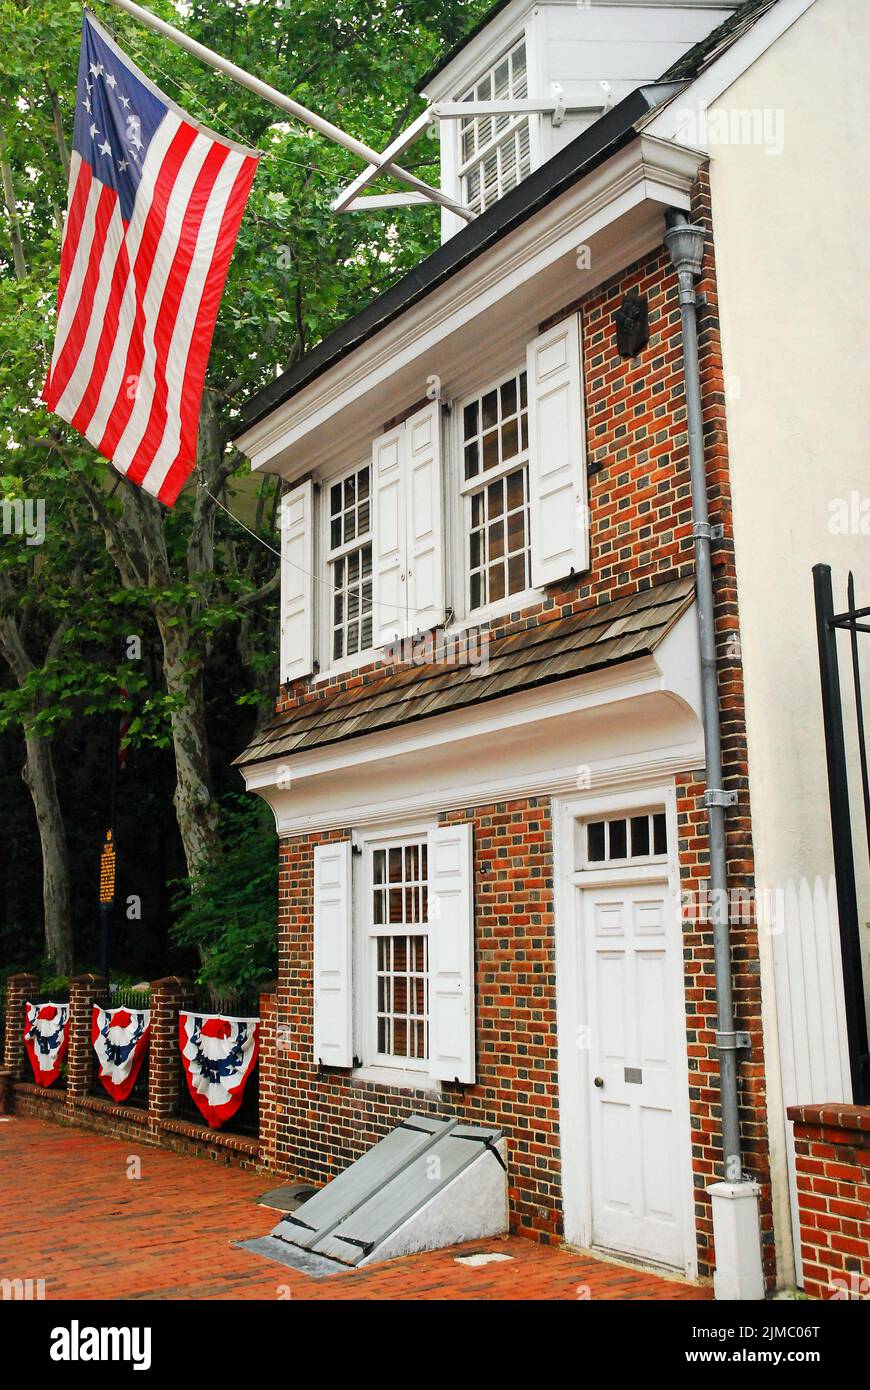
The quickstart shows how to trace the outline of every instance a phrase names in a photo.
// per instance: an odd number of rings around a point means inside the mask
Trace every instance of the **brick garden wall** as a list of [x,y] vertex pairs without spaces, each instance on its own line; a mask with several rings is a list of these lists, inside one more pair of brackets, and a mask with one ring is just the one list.
[[[561,1235],[555,1018],[552,877],[548,801],[532,800],[469,810],[476,841],[478,1085],[441,1093],[385,1091],[338,1074],[319,1076],[311,1070],[311,839],[300,838],[281,845],[279,1024],[291,1027],[291,1041],[276,1063],[280,1106],[275,1153],[280,1166],[310,1179],[327,1179],[412,1109],[463,1115],[478,1122],[501,1124],[511,1136],[512,1209],[516,1229],[549,1241]],[[580,311],[583,329],[591,558],[590,572],[550,587],[543,604],[491,623],[493,636],[536,625],[692,572],[691,499],[677,280],[662,247],[561,313]],[[708,179],[704,173],[695,187],[693,216],[709,230],[704,267],[697,288],[711,522],[722,522],[726,536],[713,550],[725,786],[738,792],[738,806],[727,818],[730,886],[752,888],[754,875],[724,394]],[[716,1176],[720,1153],[712,935],[706,922],[689,922],[684,937],[696,1215],[701,1273],[713,1272],[712,1225],[705,1188]],[[747,1168],[760,1184],[765,1272],[773,1280],[775,1263],[767,1139],[759,964],[755,923],[735,926],[733,959],[737,1026],[752,1034],[752,1055],[740,1062],[741,1114]],[[702,780],[694,774],[678,779],[681,877],[687,893],[704,887],[709,870]],[[626,292],[636,287],[649,298],[650,344],[630,362],[617,355],[613,316]],[[381,664],[316,685],[303,681],[281,689],[278,711],[322,699],[327,690],[364,684],[385,675]],[[493,854],[501,856],[496,880],[487,871]]]
[[837,1102],[824,1105],[794,1106],[787,1110],[794,1129],[804,1291],[816,1297],[826,1299],[870,1299],[870,1107],[848,1106]]
[[[6,1110],[62,1124],[72,1124],[135,1142],[150,1144],[244,1168],[270,1168],[274,1166],[274,1143],[223,1131],[215,1131],[176,1116],[179,1086],[178,1036],[178,1010],[193,1003],[193,986],[188,982],[171,976],[153,983],[150,996],[151,1024],[148,1065],[148,1110],[92,1093],[94,1055],[91,1037],[92,1005],[103,1005],[108,997],[105,979],[83,974],[70,982],[70,1030],[65,1087],[43,1088],[32,1083],[23,1043],[24,1005],[28,997],[38,992],[39,983],[35,976],[12,976],[8,982],[4,1055],[4,1088]],[[274,1053],[274,994],[261,995],[261,1044],[268,1063]],[[274,1131],[274,1086],[261,1092],[261,1134]]]

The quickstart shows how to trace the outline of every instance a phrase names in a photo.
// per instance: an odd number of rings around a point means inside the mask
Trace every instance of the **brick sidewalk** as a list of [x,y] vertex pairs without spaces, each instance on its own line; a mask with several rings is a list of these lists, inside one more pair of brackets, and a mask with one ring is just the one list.
[[[712,1291],[516,1238],[500,1238],[387,1263],[367,1270],[317,1281],[232,1246],[232,1242],[266,1235],[277,1221],[276,1213],[257,1205],[258,1196],[275,1187],[275,1179],[164,1151],[23,1117],[0,1124],[0,1278],[44,1280],[48,1299],[260,1299],[331,1300],[376,1299],[454,1300],[705,1299]],[[512,1257],[510,1261],[473,1268],[457,1264],[455,1255],[494,1250]],[[127,1175],[129,1155],[141,1158],[141,1179],[131,1180]]]

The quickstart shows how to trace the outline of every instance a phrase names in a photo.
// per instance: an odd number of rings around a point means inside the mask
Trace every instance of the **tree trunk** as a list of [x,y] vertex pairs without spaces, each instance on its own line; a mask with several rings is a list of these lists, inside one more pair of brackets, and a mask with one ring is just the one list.
[[38,826],[42,851],[44,919],[46,954],[54,969],[61,974],[71,975],[73,967],[73,948],[66,834],[59,801],[51,741],[47,738],[31,734],[26,736],[26,762],[22,771],[22,778],[30,791]]
[[176,769],[176,790],[173,799],[189,876],[194,877],[201,866],[218,858],[221,852],[219,811],[215,798],[209,761],[201,658],[190,650],[183,631],[166,625],[165,615],[158,615],[164,654],[164,677],[167,693],[178,700],[178,707],[172,709],[171,720]]

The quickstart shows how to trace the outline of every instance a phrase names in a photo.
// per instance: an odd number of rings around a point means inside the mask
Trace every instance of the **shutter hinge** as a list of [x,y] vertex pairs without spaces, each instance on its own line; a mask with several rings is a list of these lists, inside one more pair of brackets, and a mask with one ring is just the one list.
[[736,791],[725,790],[713,788],[708,788],[704,794],[704,802],[707,807],[716,806],[727,807],[734,807],[737,803],[737,795]]
[[716,541],[724,539],[724,525],[721,523],[694,523],[692,529],[692,534],[694,539],[706,539],[710,541]]

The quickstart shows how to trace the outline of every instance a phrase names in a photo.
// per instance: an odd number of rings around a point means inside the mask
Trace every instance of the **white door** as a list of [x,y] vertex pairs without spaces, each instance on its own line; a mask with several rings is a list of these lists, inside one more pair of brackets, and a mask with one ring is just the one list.
[[681,974],[670,952],[679,951],[680,935],[667,882],[581,888],[578,918],[584,941],[577,957],[585,978],[587,1037],[592,1245],[678,1267],[685,1266],[682,1189],[684,1165],[680,1076],[685,1076],[685,1039],[681,1035],[682,1009],[673,984]]

